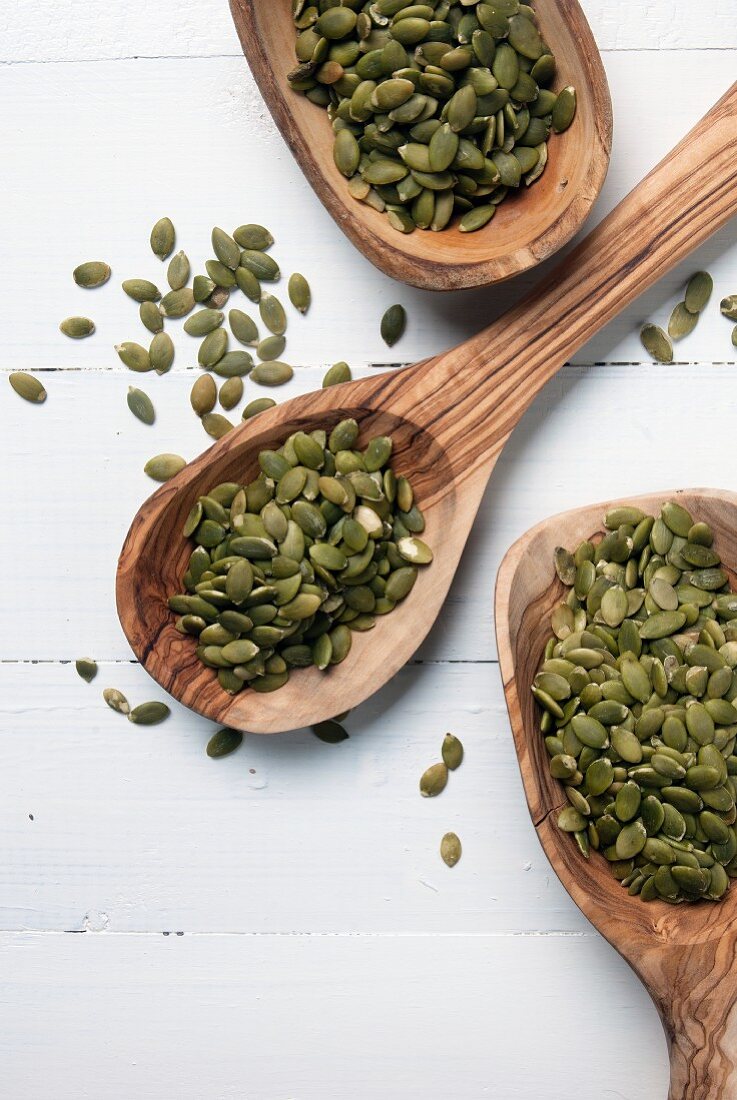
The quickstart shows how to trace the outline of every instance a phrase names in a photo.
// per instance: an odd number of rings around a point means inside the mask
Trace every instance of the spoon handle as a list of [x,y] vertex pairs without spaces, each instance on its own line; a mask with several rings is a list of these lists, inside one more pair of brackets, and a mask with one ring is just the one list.
[[420,420],[433,423],[433,434],[449,455],[462,459],[466,471],[490,473],[504,443],[538,392],[572,354],[630,303],[727,222],[737,211],[737,82],[694,129],[524,301],[467,343],[407,373],[406,400],[415,413],[424,405]]

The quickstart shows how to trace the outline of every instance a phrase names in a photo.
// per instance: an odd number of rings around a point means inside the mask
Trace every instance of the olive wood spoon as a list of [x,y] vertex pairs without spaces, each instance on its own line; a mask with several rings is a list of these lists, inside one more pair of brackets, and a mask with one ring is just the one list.
[[[530,690],[549,633],[550,613],[565,591],[551,564],[556,545],[571,547],[601,532],[604,511],[622,501],[586,507],[548,519],[518,540],[508,552],[498,573],[495,614],[500,664],[515,743],[530,814],[547,856],[560,880],[582,912],[633,968],[653,999],[660,1014],[669,1044],[671,1065],[670,1100],[733,1100],[737,1095],[737,886],[733,885],[721,903],[686,903],[676,908],[658,899],[651,903],[630,897],[613,876],[604,858],[595,853],[585,861],[570,836],[557,829],[557,813],[566,802],[561,786],[550,776],[548,758]],[[662,492],[626,501],[656,515],[664,500],[675,499],[712,528],[733,587],[737,560],[737,493],[696,488],[679,492]]]
[[[159,490],[140,508],[121,552],[117,578],[117,607],[123,628],[142,666],[175,698],[217,722],[253,732],[271,733],[312,724],[356,706],[383,685],[408,661],[431,628],[447,594],[486,485],[506,440],[537,393],[577,348],[737,211],[737,83],[696,128],[547,279],[531,296],[472,340],[422,364],[301,396],[260,414],[229,433]],[[408,599],[366,633],[356,634],[347,661],[323,674],[316,669],[296,670],[283,688],[267,696],[247,690],[231,698],[196,657],[194,640],[178,634],[165,600],[180,589],[192,545],[180,532],[195,500],[221,481],[252,479],[258,471],[257,456],[263,448],[280,445],[291,432],[331,426],[344,417],[356,417],[364,440],[377,433],[393,436],[395,471],[409,475],[427,522],[425,537],[434,550],[435,560],[420,576]]]
[[553,91],[572,83],[577,88],[578,110],[573,126],[560,137],[553,136],[548,146],[549,162],[540,180],[500,206],[488,230],[463,235],[455,225],[439,233],[417,231],[406,236],[392,229],[386,216],[353,199],[333,160],[334,133],[324,110],[290,89],[286,77],[295,66],[295,31],[290,0],[231,0],[232,15],[249,65],[275,121],[311,186],[338,225],[369,260],[393,278],[427,289],[465,288],[491,284],[512,277],[549,257],[579,231],[600,192],[609,166],[612,124],[611,102],[606,76],[594,38],[577,0],[537,0],[535,5],[540,27],[556,56],[557,70]]

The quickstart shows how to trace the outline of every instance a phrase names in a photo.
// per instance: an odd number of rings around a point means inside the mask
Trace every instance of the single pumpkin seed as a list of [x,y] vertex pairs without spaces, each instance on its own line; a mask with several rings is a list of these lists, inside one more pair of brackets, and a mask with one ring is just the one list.
[[215,732],[208,742],[206,750],[208,756],[214,759],[223,757],[229,755],[242,745],[243,735],[241,731],[228,728],[223,728]]
[[190,393],[190,402],[195,413],[200,417],[213,411],[217,398],[217,390],[216,383],[210,374],[200,376],[195,382]]
[[140,704],[131,710],[128,716],[129,721],[135,724],[150,726],[158,724],[165,720],[171,713],[170,709],[165,703],[157,701],[152,701],[146,703]]
[[169,257],[173,251],[175,243],[175,231],[173,223],[167,216],[158,220],[151,231],[150,240],[151,249],[158,258],[163,261]]
[[103,690],[103,698],[109,707],[119,713],[127,715],[130,713],[130,705],[123,693],[116,689],[112,688],[107,688]]
[[337,720],[327,720],[312,726],[312,732],[317,738],[327,744],[336,744],[349,739],[349,735],[342,725]]
[[351,369],[347,363],[342,361],[334,364],[329,368],[324,377],[322,383],[322,388],[327,388],[331,386],[344,383],[352,379]]
[[397,303],[387,309],[382,318],[381,323],[381,335],[383,340],[389,347],[393,347],[405,332],[407,318],[405,308]]
[[180,250],[170,261],[167,271],[167,280],[171,290],[180,290],[186,286],[190,273],[190,263],[185,253]]
[[698,312],[690,312],[686,306],[685,302],[681,302],[676,305],[671,315],[668,326],[668,334],[674,340],[679,340],[689,335],[695,328],[698,322]]
[[81,287],[87,289],[96,288],[106,283],[109,279],[111,275],[111,269],[109,265],[100,261],[89,261],[77,266],[73,272],[73,277],[76,284]]
[[288,292],[291,303],[300,313],[305,314],[309,309],[311,302],[311,292],[310,287],[305,277],[299,273],[295,273],[290,276],[288,287]]
[[287,324],[287,319],[283,306],[276,296],[263,292],[259,306],[260,317],[268,329],[276,336],[282,336],[286,330]]
[[448,769],[445,763],[438,763],[429,767],[423,774],[420,780],[420,792],[423,797],[434,797],[440,794],[446,788],[448,777]]
[[253,381],[262,385],[273,386],[283,385],[293,377],[293,369],[288,365],[282,362],[276,361],[259,364],[250,371],[249,378]]
[[642,327],[640,335],[642,344],[648,354],[658,362],[668,364],[673,363],[673,348],[669,336],[658,326],[648,323]]
[[448,867],[452,868],[458,863],[462,855],[462,848],[460,840],[455,833],[449,832],[444,835],[441,841],[440,850],[441,857]]
[[259,335],[257,326],[251,317],[244,312],[238,309],[231,309],[228,316],[228,319],[231,331],[235,338],[243,345],[255,347],[259,341]]
[[174,344],[170,336],[166,332],[162,332],[155,335],[152,340],[149,350],[149,357],[151,368],[159,374],[167,373],[173,363],[175,352]]
[[134,387],[129,387],[127,397],[127,403],[130,410],[136,418],[145,424],[152,425],[155,420],[155,412],[153,404],[151,400],[145,392]]
[[442,758],[448,769],[453,771],[457,769],[462,762],[464,754],[463,746],[461,742],[455,735],[449,733],[445,735],[442,746]]
[[13,372],[8,376],[9,382],[14,391],[25,400],[31,403],[43,403],[46,399],[47,393],[41,382],[35,376],[23,371]]
[[154,335],[162,331],[164,326],[164,320],[159,309],[155,303],[150,301],[140,303],[139,314],[141,321],[146,329]]
[[205,430],[211,438],[218,440],[222,438],[232,430],[234,426],[228,419],[220,414],[212,412],[207,412],[202,415],[202,423]]
[[95,323],[86,317],[69,317],[62,321],[59,326],[61,332],[65,335],[73,339],[82,339],[88,337],[93,334],[95,330]]
[[686,292],[684,304],[687,310],[693,314],[699,314],[704,309],[710,298],[713,291],[713,280],[708,272],[699,271],[689,281]]
[[122,288],[127,295],[135,301],[139,303],[148,302],[158,302],[161,298],[161,293],[155,284],[148,280],[134,278],[123,281]]
[[238,244],[243,249],[250,249],[260,251],[266,251],[273,245],[274,239],[271,233],[263,226],[253,223],[249,223],[241,226],[234,230],[233,237]]
[[231,377],[224,382],[219,391],[219,400],[222,407],[227,411],[232,410],[239,403],[242,398],[244,390],[244,385],[241,377]]
[[83,658],[76,660],[75,665],[76,670],[79,676],[89,684],[94,679],[98,671],[97,663],[92,658]]
[[260,341],[256,349],[258,357],[263,361],[273,361],[278,359],[284,352],[286,345],[286,340],[284,336],[280,336],[272,335]]
[[124,365],[135,372],[143,373],[151,370],[152,368],[149,352],[139,344],[131,341],[127,341],[114,347]]
[[247,420],[268,409],[275,407],[276,403],[272,398],[258,398],[250,402],[244,409],[242,415],[242,420]]
[[166,482],[180,472],[186,464],[186,460],[179,455],[167,453],[163,453],[148,460],[144,467],[144,472],[153,480],[161,482]]
[[191,312],[195,305],[194,294],[190,288],[184,288],[170,291],[161,299],[160,308],[163,315],[170,318],[180,318]]

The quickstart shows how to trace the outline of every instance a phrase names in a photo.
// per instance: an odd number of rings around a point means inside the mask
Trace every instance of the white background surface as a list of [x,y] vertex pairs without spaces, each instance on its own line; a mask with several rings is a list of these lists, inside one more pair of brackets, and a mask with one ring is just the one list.
[[[4,580],[0,645],[0,1057],[3,1094],[15,1100],[238,1098],[242,1100],[567,1100],[575,1092],[593,1100],[652,1100],[667,1093],[667,1050],[656,1012],[631,972],[579,914],[549,869],[526,813],[500,685],[490,605],[496,568],[511,540],[549,513],[610,496],[698,484],[734,488],[737,378],[729,327],[714,305],[671,369],[643,363],[636,329],[643,318],[665,319],[690,271],[706,265],[716,277],[715,299],[737,290],[734,226],[723,232],[580,352],[542,394],[504,451],[441,621],[411,666],[349,719],[350,741],[326,747],[307,731],[247,741],[236,756],[212,763],[203,751],[213,727],[176,705],[167,725],[139,730],[104,707],[101,687],[117,685],[135,702],[162,695],[133,661],[116,620],[112,587],[117,554],[132,514],[152,488],[141,468],[151,454],[172,449],[193,458],[207,442],[187,405],[196,345],[171,325],[179,351],[172,373],[143,380],[159,412],[154,429],[133,420],[124,401],[131,376],[117,360],[112,343],[142,337],[136,310],[116,286],[129,275],[165,280],[147,242],[152,221],[168,213],[197,272],[210,254],[209,229],[255,220],[271,226],[283,271],[303,270],[313,284],[314,309],[290,322],[287,358],[301,368],[283,396],[317,387],[327,364],[345,357],[357,374],[421,358],[468,336],[531,285],[535,276],[496,290],[436,297],[393,284],[354,252],[319,205],[274,128],[241,56],[225,0],[7,0],[0,12],[0,368],[41,370],[50,397],[43,407],[29,407],[0,385],[0,515]],[[737,31],[732,0],[655,0],[637,6],[585,0],[610,79],[616,120],[612,169],[593,220],[599,220],[703,114],[734,79]],[[438,800],[419,799],[417,777],[436,756],[446,728],[463,737],[467,760]],[[73,286],[71,268],[90,257],[110,261],[114,277],[104,290],[87,294]],[[379,317],[394,300],[409,308],[409,332],[390,354],[378,336]],[[99,332],[85,343],[64,340],[57,323],[75,312],[94,316]],[[451,828],[464,840],[463,862],[450,872],[437,856],[438,839]],[[102,668],[92,687],[78,680],[70,660],[95,655]]]

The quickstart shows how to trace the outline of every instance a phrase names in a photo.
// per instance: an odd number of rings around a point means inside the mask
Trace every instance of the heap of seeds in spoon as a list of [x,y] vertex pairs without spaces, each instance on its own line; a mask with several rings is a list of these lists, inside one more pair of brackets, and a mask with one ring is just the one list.
[[458,213],[462,232],[476,231],[487,225],[506,196],[538,180],[546,168],[550,131],[563,132],[572,124],[576,109],[576,92],[570,85],[557,93],[549,89],[556,76],[556,60],[540,33],[533,8],[516,0],[492,0],[476,3],[465,0],[344,0],[339,5],[332,0],[295,0],[294,11],[297,65],[287,77],[292,88],[326,109],[335,134],[334,159],[353,197],[386,214],[393,228],[407,234],[417,229],[443,230]]
[[197,655],[204,664],[216,671],[222,689],[233,695],[248,686],[259,692],[274,691],[286,683],[292,669],[313,666],[323,671],[347,658],[354,631],[372,630],[377,616],[389,613],[412,591],[420,567],[432,562],[432,551],[420,537],[426,524],[407,478],[396,477],[391,467],[392,439],[383,435],[358,448],[359,428],[355,420],[341,421],[331,431],[296,432],[277,450],[263,450],[258,457],[262,473],[248,485],[221,483],[195,503],[182,532],[196,543],[184,578],[185,592],[170,598],[169,607],[178,615],[177,630],[198,638]]
[[598,849],[629,894],[669,902],[722,898],[737,870],[737,753],[737,600],[713,543],[713,532],[678,503],[669,500],[656,518],[635,507],[616,507],[605,516],[606,535],[598,542],[585,541],[573,552],[557,549],[555,567],[569,594],[552,612],[552,634],[531,691],[543,710],[541,723],[552,776],[562,782],[569,804],[557,817],[560,828],[573,834],[584,857]]

